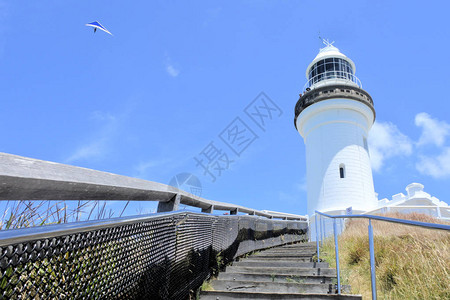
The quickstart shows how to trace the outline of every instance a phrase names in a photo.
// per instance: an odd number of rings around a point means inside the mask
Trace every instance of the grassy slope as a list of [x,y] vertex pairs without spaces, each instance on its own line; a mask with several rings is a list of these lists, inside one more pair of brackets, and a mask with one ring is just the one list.
[[[450,299],[450,233],[445,231],[424,229],[416,227],[377,221],[373,221],[377,285],[378,299]],[[339,238],[339,253],[342,284],[350,284],[354,293],[363,295],[363,299],[371,299],[369,254],[368,237],[368,220],[355,219],[348,221],[346,230]],[[323,245],[323,258],[335,266],[334,243],[333,238],[328,238]],[[386,215],[390,217],[437,223],[436,219],[425,215],[415,213],[406,215],[396,214]]]

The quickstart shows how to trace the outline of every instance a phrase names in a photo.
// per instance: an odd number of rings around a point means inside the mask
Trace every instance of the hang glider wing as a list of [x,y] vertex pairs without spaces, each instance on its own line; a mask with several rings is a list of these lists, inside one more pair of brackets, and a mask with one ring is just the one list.
[[94,27],[94,31],[95,33],[97,29],[99,29],[111,35],[113,34],[110,32],[102,25],[97,21],[93,21],[95,22],[87,23],[86,26]]

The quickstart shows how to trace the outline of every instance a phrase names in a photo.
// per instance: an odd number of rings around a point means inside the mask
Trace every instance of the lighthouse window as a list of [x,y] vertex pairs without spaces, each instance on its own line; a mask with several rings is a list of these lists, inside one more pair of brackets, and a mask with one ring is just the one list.
[[332,63],[327,63],[326,66],[326,71],[333,71],[334,69],[334,63],[330,62]]
[[340,178],[345,178],[345,166],[346,165],[342,164],[339,166],[339,170]]
[[310,84],[313,84],[324,79],[335,78],[339,78],[344,79],[353,80],[353,71],[351,66],[349,62],[343,59],[339,58],[326,58],[314,64],[311,68],[308,75],[309,75]]
[[344,78],[343,75],[344,77],[344,72],[341,71],[344,71],[344,67],[343,63],[338,60],[335,63],[335,69],[337,70],[336,74],[337,72],[337,77],[340,78]]
[[319,74],[324,73],[324,67],[323,63],[319,65],[318,64],[317,69]]

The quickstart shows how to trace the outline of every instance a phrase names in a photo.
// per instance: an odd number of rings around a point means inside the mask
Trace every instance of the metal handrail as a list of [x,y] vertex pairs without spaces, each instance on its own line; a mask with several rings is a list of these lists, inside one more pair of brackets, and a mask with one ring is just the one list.
[[[335,245],[336,266],[338,285],[338,294],[341,294],[339,259],[339,251],[337,233],[336,219],[351,218],[362,218],[369,219],[368,233],[369,237],[370,266],[371,274],[371,280],[372,300],[377,300],[375,269],[375,257],[374,248],[373,229],[371,221],[376,220],[415,226],[432,229],[445,230],[450,230],[450,225],[430,223],[417,221],[400,219],[373,215],[331,215],[320,212],[316,210],[315,213],[315,226],[316,236],[317,258],[320,262],[319,241],[319,237],[318,228],[321,232],[322,240],[323,240],[322,222],[320,225],[320,230],[317,221],[317,215],[327,217],[333,219],[333,229]],[[320,216],[320,222],[323,220]]]
[[[345,84],[346,80],[349,84],[354,85],[356,84],[359,88],[363,89],[362,88],[362,84],[359,78],[354,75],[354,74],[342,71],[329,71],[319,74],[318,74],[308,80],[305,84],[303,88],[303,91],[317,83],[324,81],[336,81],[342,84]],[[324,78],[334,72],[339,72],[343,74],[344,75],[337,75],[333,74],[333,77]]]
[[[59,224],[55,224],[6,230],[0,230],[0,248],[12,244],[23,243],[30,240],[46,239],[73,234],[120,226],[142,222],[146,222],[166,216],[170,216],[182,214],[187,214],[197,216],[204,216],[210,214],[183,210],[168,212],[135,216],[120,217],[101,220],[93,220]],[[213,216],[211,217],[230,218],[240,217],[242,216],[225,215]],[[276,222],[292,222],[292,220],[276,220]],[[306,221],[296,221],[302,223],[306,223]],[[244,216],[247,217],[254,217],[252,216]]]

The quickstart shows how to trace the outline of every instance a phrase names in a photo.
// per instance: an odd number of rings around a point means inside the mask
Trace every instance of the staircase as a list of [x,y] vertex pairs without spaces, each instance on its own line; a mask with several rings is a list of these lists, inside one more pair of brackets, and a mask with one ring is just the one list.
[[225,272],[220,273],[217,279],[210,281],[211,290],[200,292],[200,300],[257,299],[354,299],[363,299],[358,295],[349,295],[345,294],[337,295],[333,281],[336,277],[336,269],[330,269],[328,263],[312,261],[312,257],[316,254],[315,243],[303,243],[282,246],[261,251],[233,262],[232,266],[228,266]]

